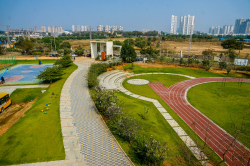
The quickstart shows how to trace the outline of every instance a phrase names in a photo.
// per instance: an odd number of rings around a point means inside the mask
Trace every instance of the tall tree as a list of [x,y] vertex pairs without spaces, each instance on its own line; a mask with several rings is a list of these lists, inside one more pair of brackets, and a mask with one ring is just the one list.
[[136,60],[137,55],[134,48],[129,45],[126,43],[125,42],[122,46],[121,51],[121,57],[124,62],[132,62]]

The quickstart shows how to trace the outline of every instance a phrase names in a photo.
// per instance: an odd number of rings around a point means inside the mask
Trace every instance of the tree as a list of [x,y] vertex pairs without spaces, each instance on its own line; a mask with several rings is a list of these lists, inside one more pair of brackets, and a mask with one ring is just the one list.
[[242,50],[244,47],[244,43],[239,41],[237,41],[234,39],[228,39],[224,41],[221,43],[221,46],[225,49],[232,49],[237,50],[235,49],[240,50],[238,49]]
[[125,39],[123,43],[129,44],[131,46],[135,44],[135,41],[132,39]]
[[75,51],[74,54],[78,55],[79,56],[83,55],[84,51],[84,49],[79,46]]
[[162,64],[165,60],[165,56],[161,55],[163,56],[160,56],[160,59],[159,59]]
[[71,49],[65,48],[64,51],[64,55],[67,55],[71,53],[73,51]]
[[60,48],[66,48],[70,49],[71,48],[71,44],[70,43],[66,41],[67,42],[63,42],[60,46],[62,47]]
[[3,48],[0,44],[0,54],[3,54],[4,48],[4,46]]
[[72,61],[69,55],[64,55],[63,57],[55,62],[55,65],[59,65],[63,67],[64,68],[66,68],[70,66],[72,62]]
[[222,69],[226,69],[227,67],[227,63],[225,62],[219,62],[219,67],[222,71]]
[[151,41],[151,37],[147,37],[149,38],[146,40]]
[[202,54],[208,57],[213,56],[211,55],[215,55],[216,54],[212,52],[214,52],[214,49],[204,49],[206,50],[202,51]]
[[40,73],[37,77],[37,79],[47,80],[51,82],[49,83],[52,83],[52,80],[55,79],[59,78],[63,75],[61,67],[57,66],[52,66],[54,67],[49,67],[45,68],[42,72],[41,70]]
[[20,38],[16,44],[15,42],[15,46],[18,48],[23,49],[24,52],[31,53],[31,51],[34,47],[33,43],[29,40],[27,39]]
[[137,56],[137,55],[134,48],[129,45],[126,43],[125,42],[122,46],[121,51],[121,57],[123,61],[127,61],[129,60],[131,62],[135,61]]
[[136,46],[142,49],[143,48],[147,45],[147,42],[143,40],[144,41],[138,41],[136,44]]
[[229,56],[232,62],[233,62],[236,56],[237,56],[235,51],[232,49],[230,49],[224,53],[225,55]]
[[165,41],[166,39],[166,37],[164,36],[162,36],[162,40]]
[[153,41],[156,41],[158,39],[155,37],[153,37]]

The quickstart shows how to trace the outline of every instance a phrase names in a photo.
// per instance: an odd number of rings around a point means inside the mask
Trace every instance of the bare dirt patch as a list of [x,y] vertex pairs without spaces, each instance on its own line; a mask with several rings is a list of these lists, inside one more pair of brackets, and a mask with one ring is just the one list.
[[33,99],[33,101],[26,103],[22,103],[9,106],[5,111],[0,114],[0,137],[12,127],[20,118],[25,116],[25,112],[33,105],[34,101]]

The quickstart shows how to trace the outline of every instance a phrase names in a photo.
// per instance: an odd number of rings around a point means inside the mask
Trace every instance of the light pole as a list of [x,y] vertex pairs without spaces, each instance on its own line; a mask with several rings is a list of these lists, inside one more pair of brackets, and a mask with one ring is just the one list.
[[241,43],[240,45],[238,57],[239,60],[239,58],[241,47]]
[[51,43],[51,53],[52,51],[52,39],[50,39]]

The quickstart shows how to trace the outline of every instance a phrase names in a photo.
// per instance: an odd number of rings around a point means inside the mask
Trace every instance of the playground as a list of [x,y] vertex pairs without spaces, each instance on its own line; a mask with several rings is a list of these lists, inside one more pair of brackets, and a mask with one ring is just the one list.
[[9,68],[8,70],[6,69],[0,71],[1,78],[2,77],[4,77],[5,83],[3,84],[20,84],[41,83],[42,81],[43,80],[36,79],[36,76],[40,74],[40,71],[44,70],[46,67],[50,67],[53,65],[51,64],[40,64],[42,65],[34,64],[20,64]]

